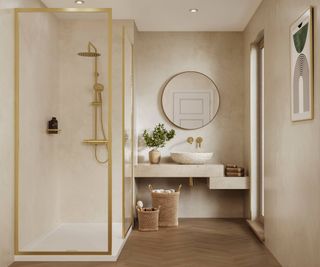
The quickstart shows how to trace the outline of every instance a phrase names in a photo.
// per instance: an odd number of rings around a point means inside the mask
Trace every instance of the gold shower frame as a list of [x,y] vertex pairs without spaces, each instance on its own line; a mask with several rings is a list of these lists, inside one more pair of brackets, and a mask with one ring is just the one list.
[[41,12],[46,13],[105,13],[108,17],[108,22],[106,26],[108,30],[108,58],[107,60],[108,70],[108,133],[109,147],[112,148],[112,9],[110,8],[16,8],[14,11],[15,33],[15,68],[14,66],[15,88],[15,116],[15,134],[14,163],[14,242],[14,254],[18,256],[21,255],[48,255],[46,256],[55,255],[112,255],[112,149],[109,149],[108,155],[109,161],[107,165],[108,192],[107,206],[108,208],[108,251],[84,251],[80,252],[54,251],[29,251],[31,252],[20,251],[19,246],[19,146],[20,127],[19,119],[20,121],[19,110],[19,90],[20,68],[20,41],[19,18],[19,13],[37,13]]
[[126,36],[128,39],[126,28],[124,25],[122,28],[122,238],[125,239],[130,229],[133,225],[133,187],[134,173],[133,169],[134,169],[133,165],[134,147],[133,143],[134,131],[134,96],[133,98],[134,92],[134,71],[133,48],[133,43],[129,40],[131,47],[131,62],[127,62],[131,64],[132,89],[131,96],[132,100],[131,115],[131,165],[132,192],[131,201],[131,212],[130,223],[128,227],[126,227],[126,206],[125,199],[126,201],[125,181],[126,177],[125,176],[125,146],[126,140],[125,133],[126,135],[125,128],[125,116],[126,118],[125,109],[126,85],[126,81],[125,77],[126,73],[125,69],[126,59],[125,44]]

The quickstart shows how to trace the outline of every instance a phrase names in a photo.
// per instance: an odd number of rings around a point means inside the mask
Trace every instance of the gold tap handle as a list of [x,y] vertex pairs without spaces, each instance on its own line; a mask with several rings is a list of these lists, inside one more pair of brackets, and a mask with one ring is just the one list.
[[191,144],[193,143],[194,139],[193,137],[188,137],[187,140],[188,143]]
[[196,140],[197,148],[199,146],[200,149],[201,147],[201,143],[203,142],[203,138],[201,137],[197,137]]

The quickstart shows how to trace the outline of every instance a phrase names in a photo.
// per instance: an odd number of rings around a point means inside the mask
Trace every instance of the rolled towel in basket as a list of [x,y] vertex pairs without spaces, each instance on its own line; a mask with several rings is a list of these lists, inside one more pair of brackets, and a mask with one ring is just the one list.
[[152,192],[155,193],[173,193],[176,191],[173,189],[167,189],[169,190],[161,189],[153,189]]

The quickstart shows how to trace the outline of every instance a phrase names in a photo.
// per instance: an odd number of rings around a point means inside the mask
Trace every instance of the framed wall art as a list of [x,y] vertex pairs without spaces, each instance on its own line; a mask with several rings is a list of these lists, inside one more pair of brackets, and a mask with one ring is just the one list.
[[310,120],[313,119],[313,25],[312,8],[310,8],[291,25],[290,32],[291,58],[291,117],[292,121]]

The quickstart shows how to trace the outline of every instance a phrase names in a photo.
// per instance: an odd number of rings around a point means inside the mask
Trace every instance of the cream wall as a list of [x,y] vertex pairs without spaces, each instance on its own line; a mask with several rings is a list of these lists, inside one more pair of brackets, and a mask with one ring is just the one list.
[[53,116],[58,116],[59,102],[57,91],[59,85],[58,58],[58,21],[54,15],[41,13],[35,14],[25,13],[19,15],[20,21],[20,84],[19,88],[20,126],[19,143],[20,141],[19,160],[19,244],[21,249],[31,242],[49,231],[59,223],[59,204],[57,200],[59,195],[59,176],[57,171],[58,149],[58,136],[46,134],[47,122]]
[[[320,146],[319,87],[320,83],[319,68],[320,57],[319,50],[320,38],[319,31],[320,19],[319,15],[320,7],[320,1],[296,0],[265,0],[256,13],[245,30],[245,58],[244,62],[245,74],[246,161],[246,166],[250,165],[249,158],[249,77],[250,43],[254,41],[260,31],[264,29],[265,57],[265,229],[266,245],[284,267],[299,267],[304,266],[315,267],[320,265],[320,256],[319,252],[320,242],[320,211],[319,207],[320,199],[320,181],[319,177],[320,169]],[[315,6],[314,29],[314,96],[315,116],[314,120],[302,122],[291,122],[290,115],[290,54],[289,29],[291,24],[311,5]]]
[[[0,109],[0,129],[7,129],[6,131],[2,130],[0,132],[0,145],[1,149],[0,156],[0,167],[1,171],[0,182],[0,237],[0,266],[4,267],[13,261],[13,228],[14,224],[13,213],[13,181],[14,163],[13,159],[14,155],[14,141],[13,102],[13,91],[13,68],[14,64],[13,55],[13,38],[14,34],[13,27],[13,15],[12,10],[7,9],[2,9],[0,12],[0,28],[2,35],[2,47],[0,50],[0,74],[0,99],[5,100],[1,102]],[[0,6],[2,8],[10,8],[7,2],[1,1]]]
[[[91,103],[94,99],[93,87],[94,83],[94,57],[81,57],[76,54],[87,50],[89,40],[93,43],[101,54],[98,60],[99,83],[103,84],[105,89],[102,94],[103,104],[103,122],[106,135],[108,128],[108,84],[107,80],[108,70],[108,38],[107,19],[88,19],[86,15],[81,15],[76,19],[65,19],[59,20],[59,72],[60,76],[59,91],[60,126],[62,131],[57,137],[59,141],[59,157],[58,168],[60,183],[59,193],[60,209],[60,222],[79,222],[83,223],[90,222],[107,222],[108,187],[107,164],[96,163],[94,152],[94,146],[82,144],[84,139],[92,139],[94,135],[94,124],[93,107]],[[98,155],[100,160],[105,160],[108,154],[104,146],[98,146]],[[99,113],[98,128],[98,137],[102,139]]]
[[5,130],[0,131],[0,145],[1,149],[0,158],[0,167],[1,171],[0,182],[0,234],[1,238],[0,245],[0,266],[4,267],[10,264],[13,260],[13,228],[14,224],[13,211],[13,180],[14,162],[13,158],[14,144],[14,117],[13,113],[14,99],[14,75],[13,71],[14,65],[14,33],[13,12],[12,8],[19,7],[41,7],[40,1],[34,0],[25,1],[23,0],[0,0],[0,29],[1,33],[0,66],[0,98],[2,100],[0,107],[0,128]]
[[[176,137],[170,142],[166,148],[161,149],[163,158],[170,155],[169,151],[173,149],[184,150],[189,150],[195,147],[186,143],[187,136],[200,136],[204,138],[203,146],[204,150],[213,151],[214,155],[213,162],[225,163],[230,162],[241,165],[243,164],[243,123],[244,119],[243,108],[243,77],[242,73],[243,51],[243,38],[241,33],[198,33],[192,32],[188,33],[170,32],[140,32],[136,46],[137,53],[136,58],[136,80],[137,130],[140,137],[144,129],[152,129],[158,122],[164,122],[168,128],[176,129]],[[161,107],[161,98],[162,88],[166,80],[175,74],[187,70],[194,70],[202,72],[212,78],[218,87],[220,95],[220,108],[214,121],[204,128],[197,130],[181,130],[170,124],[163,114]],[[148,161],[148,148],[145,148],[144,143],[140,141],[139,150],[139,162]]]
[[[176,136],[161,152],[163,157],[168,157],[170,150],[195,150],[194,146],[186,143],[187,136],[195,137],[200,136],[204,137],[203,150],[214,151],[213,163],[233,163],[241,165],[244,163],[244,135],[243,131],[244,117],[243,103],[244,99],[243,74],[243,33],[201,33],[191,32],[187,33],[173,32],[138,32],[135,45],[135,81],[136,131],[140,140],[138,148],[139,163],[148,161],[147,155],[149,150],[141,139],[141,135],[144,129],[151,129],[158,123],[163,123],[169,128],[176,129]],[[168,78],[175,74],[187,70],[193,70],[202,72],[212,78],[218,87],[220,95],[220,109],[214,121],[204,128],[197,130],[180,130],[168,122],[161,109],[161,94],[163,85]],[[180,210],[180,217],[243,217],[244,211],[244,191],[209,191],[204,181],[199,181],[194,188],[190,189],[186,181],[182,181],[184,185]],[[148,195],[145,181],[140,180],[136,183],[138,187],[137,198],[148,202]],[[151,180],[160,187],[173,187],[171,180],[166,179],[160,180]],[[197,209],[201,206],[206,208]]]

